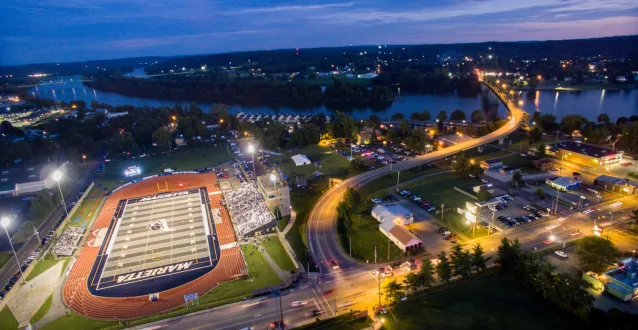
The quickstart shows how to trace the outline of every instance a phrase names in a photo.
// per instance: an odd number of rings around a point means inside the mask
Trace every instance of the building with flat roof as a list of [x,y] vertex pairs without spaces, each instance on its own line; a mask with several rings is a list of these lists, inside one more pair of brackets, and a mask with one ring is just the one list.
[[480,167],[487,171],[496,170],[500,169],[503,165],[502,160],[498,159],[488,159],[480,162]]
[[562,141],[546,145],[546,154],[567,161],[593,168],[607,168],[613,165],[618,164],[622,161],[623,151],[617,150],[612,150],[574,141]]
[[546,179],[546,184],[556,189],[564,191],[572,190],[580,188],[582,184],[582,181],[574,179],[570,177],[555,177]]
[[605,289],[606,292],[619,298],[625,302],[634,298],[638,295],[638,260],[634,256],[618,261],[617,267],[604,273]]
[[290,197],[290,191],[286,181],[281,179],[279,175],[276,175],[276,179],[274,183],[270,178],[270,174],[257,176],[257,185],[269,208],[275,215],[282,216],[289,216],[291,212]]
[[624,179],[618,178],[611,176],[606,175],[602,175],[594,179],[594,185],[601,187],[605,190],[625,195],[632,195],[638,193],[638,183],[632,181],[628,179]]
[[371,211],[371,215],[377,220],[382,223],[388,221],[393,222],[399,225],[405,225],[412,224],[414,221],[413,214],[401,205],[399,204],[393,204],[391,205],[376,205]]

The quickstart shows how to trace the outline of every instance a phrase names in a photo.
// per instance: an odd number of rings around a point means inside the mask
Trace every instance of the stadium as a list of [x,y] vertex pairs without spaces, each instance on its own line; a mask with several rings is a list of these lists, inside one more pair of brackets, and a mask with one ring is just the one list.
[[73,263],[61,294],[65,304],[73,310],[89,317],[103,319],[129,319],[157,313],[183,305],[185,297],[194,294],[203,295],[221,283],[247,275],[246,265],[234,231],[229,212],[223,204],[216,173],[176,172],[170,174],[152,176],[137,180],[115,189],[106,200],[95,221],[77,258]]

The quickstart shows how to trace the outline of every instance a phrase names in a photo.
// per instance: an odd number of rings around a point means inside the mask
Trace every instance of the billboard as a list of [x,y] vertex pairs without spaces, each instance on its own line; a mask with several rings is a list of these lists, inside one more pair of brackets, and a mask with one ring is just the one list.
[[465,219],[471,222],[472,223],[476,223],[477,221],[477,216],[469,212],[466,212],[465,215]]
[[466,210],[471,213],[475,215],[478,213],[478,206],[471,202],[466,201]]

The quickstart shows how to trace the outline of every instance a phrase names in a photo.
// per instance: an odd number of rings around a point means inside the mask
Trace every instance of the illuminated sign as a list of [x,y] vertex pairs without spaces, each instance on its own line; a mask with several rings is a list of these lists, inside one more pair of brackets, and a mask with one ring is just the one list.
[[477,216],[469,212],[465,212],[465,219],[471,222],[472,223],[476,223],[477,221]]
[[604,228],[600,227],[597,225],[593,227],[593,234],[596,236],[601,236],[604,230]]

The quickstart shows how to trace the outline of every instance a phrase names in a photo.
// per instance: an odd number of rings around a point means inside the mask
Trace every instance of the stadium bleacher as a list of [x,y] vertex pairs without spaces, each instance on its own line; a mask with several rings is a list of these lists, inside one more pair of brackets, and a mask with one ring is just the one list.
[[238,235],[242,237],[272,222],[274,217],[268,208],[265,201],[254,183],[243,183],[240,187],[234,190],[225,190],[223,194],[227,207],[231,214],[231,218],[236,228]]

